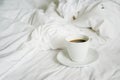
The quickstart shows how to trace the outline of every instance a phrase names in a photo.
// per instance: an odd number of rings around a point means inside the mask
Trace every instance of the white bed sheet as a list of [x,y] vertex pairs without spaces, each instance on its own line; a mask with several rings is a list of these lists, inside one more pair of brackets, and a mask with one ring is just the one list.
[[[119,40],[120,42],[120,37],[118,36],[109,41],[106,45],[98,49],[99,57],[99,58],[96,63],[87,67],[79,68],[73,68],[67,67],[62,65],[57,61],[56,56],[59,51],[60,50],[55,50],[54,47],[50,48],[51,44],[49,46],[48,42],[44,41],[45,42],[38,41],[39,39],[34,40],[33,38],[37,38],[42,36],[40,34],[39,36],[40,26],[37,25],[42,25],[45,23],[41,21],[42,18],[44,22],[44,15],[41,10],[40,10],[36,8],[40,7],[38,3],[42,1],[42,0],[39,1],[35,0],[37,2],[33,4],[32,0],[1,0],[0,3],[0,80],[120,80],[120,47]],[[119,19],[119,15],[115,16],[114,12],[112,15],[116,18],[111,22],[113,22],[114,26],[117,26],[117,29],[119,29],[120,22],[117,18],[118,17]],[[119,6],[119,1],[110,1],[106,7],[112,4]],[[37,15],[34,20],[32,18],[34,13],[35,15],[36,13],[37,12],[35,11],[40,12],[40,16]],[[120,12],[120,7],[117,7],[118,12]],[[37,6],[37,7],[33,5],[37,3]],[[120,35],[120,33],[119,32],[116,34]],[[46,6],[49,3],[45,3]],[[39,44],[41,45],[39,47],[38,43]],[[40,17],[40,19],[36,18]],[[50,2],[50,1],[51,0],[47,1]]]

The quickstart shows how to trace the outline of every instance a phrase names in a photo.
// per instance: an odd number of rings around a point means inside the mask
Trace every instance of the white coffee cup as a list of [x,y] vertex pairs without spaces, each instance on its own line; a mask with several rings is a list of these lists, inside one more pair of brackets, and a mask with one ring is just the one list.
[[90,40],[88,36],[80,34],[76,34],[74,35],[70,35],[65,38],[65,45],[67,49],[69,56],[73,61],[78,62],[84,62],[84,60],[85,60],[88,53],[89,45]]

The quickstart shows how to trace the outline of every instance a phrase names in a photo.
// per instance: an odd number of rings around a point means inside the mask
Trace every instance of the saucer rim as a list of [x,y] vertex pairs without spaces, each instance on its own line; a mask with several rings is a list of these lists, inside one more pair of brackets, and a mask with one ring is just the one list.
[[[69,65],[69,64],[65,64],[64,61],[61,60],[59,58],[60,55],[62,55],[63,56],[63,55],[66,55],[64,51],[66,50],[62,50],[58,52],[58,54],[57,54],[57,60],[61,64],[68,67],[73,67],[73,68],[75,67],[75,68],[84,67],[88,66],[95,63],[95,62],[97,62],[98,58],[99,58],[99,56],[97,50],[91,48],[88,49],[95,52],[97,57],[95,58],[95,60],[92,61],[93,61],[87,64],[80,64],[80,63],[73,61],[69,57],[64,56],[66,58],[70,61],[78,65]],[[70,56],[67,54],[67,56]],[[68,52],[67,53],[68,53]],[[78,64],[77,63],[78,63]]]

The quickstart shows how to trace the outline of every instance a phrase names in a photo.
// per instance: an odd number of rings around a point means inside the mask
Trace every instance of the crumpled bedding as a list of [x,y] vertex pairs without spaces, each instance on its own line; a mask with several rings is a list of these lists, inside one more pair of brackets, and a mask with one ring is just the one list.
[[[120,23],[120,1],[114,0],[58,0],[4,0],[0,0],[0,80],[120,80],[120,47],[119,43],[120,39],[119,34],[120,36],[120,27],[119,29]],[[60,50],[65,48],[64,42],[64,38],[71,34],[85,34],[91,37],[92,41],[90,46],[97,50],[99,55],[99,59],[93,64],[87,67],[77,68],[72,68],[62,65],[57,61],[56,56]]]

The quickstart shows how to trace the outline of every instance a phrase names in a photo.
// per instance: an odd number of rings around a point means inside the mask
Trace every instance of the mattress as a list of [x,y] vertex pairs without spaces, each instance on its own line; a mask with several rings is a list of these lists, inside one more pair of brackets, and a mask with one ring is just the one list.
[[[0,80],[120,80],[120,36],[119,38],[120,32],[120,1],[114,0],[58,0],[60,1],[54,0],[0,0]],[[67,35],[72,34],[76,34],[78,33],[83,33],[92,37],[93,39],[91,45],[98,51],[99,57],[95,64],[92,64],[86,67],[82,67],[78,68],[70,67],[65,66],[59,63],[56,57],[60,50],[64,48],[64,39]],[[90,31],[87,27],[93,27],[95,32]]]

